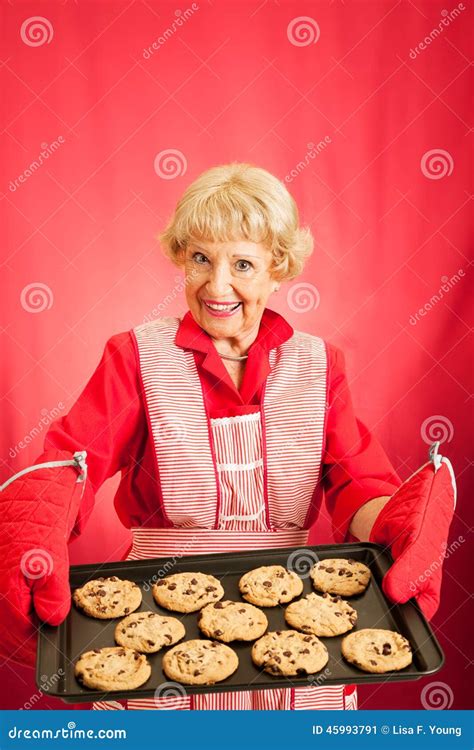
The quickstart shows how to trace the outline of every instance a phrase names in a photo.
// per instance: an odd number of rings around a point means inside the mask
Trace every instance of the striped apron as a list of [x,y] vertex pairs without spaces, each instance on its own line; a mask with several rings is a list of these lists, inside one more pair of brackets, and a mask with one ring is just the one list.
[[[174,345],[179,319],[162,319],[135,328],[150,431],[154,441],[165,514],[171,526],[164,528],[133,528],[133,545],[126,559],[136,560],[154,557],[169,557],[171,562],[188,555],[307,545],[308,536],[307,521],[320,475],[324,433],[327,367],[324,343],[319,338],[297,332],[285,343],[269,352],[271,370],[265,383],[262,406],[237,407],[235,416],[211,417],[206,412],[200,381],[192,353]],[[159,697],[125,701],[102,701],[92,704],[95,709],[259,710],[357,709],[357,698],[354,686],[316,686],[186,695],[185,687],[179,695],[158,691]]]

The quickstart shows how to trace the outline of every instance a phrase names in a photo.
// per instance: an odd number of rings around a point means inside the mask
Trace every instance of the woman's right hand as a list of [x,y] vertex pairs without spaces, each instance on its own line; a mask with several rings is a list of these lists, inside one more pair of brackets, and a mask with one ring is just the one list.
[[[78,481],[78,469],[73,466],[50,466],[31,471],[16,479],[0,492],[0,654],[3,659],[34,667],[36,662],[37,633],[41,620],[52,625],[59,625],[66,617],[71,607],[71,595],[69,583],[69,566],[68,541],[78,513],[84,484]],[[46,458],[55,461],[72,459],[72,453],[54,450]],[[45,455],[40,458],[45,461]]]

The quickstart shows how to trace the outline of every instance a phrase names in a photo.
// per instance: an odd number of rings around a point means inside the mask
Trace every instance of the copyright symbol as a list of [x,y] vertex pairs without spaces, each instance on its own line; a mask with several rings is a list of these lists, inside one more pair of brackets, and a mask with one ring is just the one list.
[[381,733],[385,735],[389,734],[390,730],[388,726],[386,725],[382,725],[381,728]]

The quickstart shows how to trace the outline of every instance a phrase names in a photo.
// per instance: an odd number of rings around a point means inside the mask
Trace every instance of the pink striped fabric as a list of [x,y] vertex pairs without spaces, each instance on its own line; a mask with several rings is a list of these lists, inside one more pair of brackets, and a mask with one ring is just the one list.
[[[179,324],[178,318],[164,318],[134,328],[151,430],[154,439],[165,511],[173,527],[219,528],[216,522],[216,510],[222,501],[226,504],[231,493],[229,484],[233,479],[242,488],[252,484],[251,494],[263,486],[266,517],[259,528],[303,528],[314,492],[319,482],[323,444],[327,367],[326,350],[323,339],[295,331],[291,338],[269,352],[270,372],[266,381],[259,423],[253,422],[254,414],[246,415],[248,422],[241,423],[242,414],[235,423],[220,422],[227,436],[214,419],[208,421],[199,377],[192,352],[176,346],[174,341]],[[233,441],[232,430],[235,426],[248,441],[234,449],[235,463],[242,464],[260,460],[264,464],[256,464],[254,478],[241,472],[221,478],[217,460],[216,451],[220,446],[213,445],[213,440]],[[259,453],[259,459],[239,460]],[[224,454],[230,455],[228,444]],[[238,519],[233,526],[238,529]]]
[[311,498],[320,478],[323,445],[326,404],[327,366],[326,348],[323,339],[295,331],[293,336],[282,345],[268,352],[271,371],[267,379],[262,409],[265,440],[264,447],[268,477],[267,489],[272,523],[278,528],[304,527]]
[[216,455],[219,456],[217,467],[220,489],[220,501],[218,527],[230,531],[267,530],[264,484],[264,471],[262,449],[261,412],[256,412],[247,415],[210,419]]
[[[310,503],[320,476],[326,392],[326,355],[323,340],[296,332],[291,339],[270,353],[271,372],[267,378],[262,410],[248,414],[207,419],[199,378],[192,355],[173,344],[179,320],[165,319],[135,329],[151,430],[154,439],[166,513],[175,528],[157,529],[133,529],[133,545],[128,558],[169,557],[163,574],[169,573],[177,559],[186,555],[306,545],[308,532],[303,528]],[[313,686],[294,688],[218,692],[188,696],[184,687],[166,683],[159,687],[155,699],[128,700],[126,704],[129,710],[260,710],[345,709],[345,686]],[[95,703],[95,708],[112,708],[112,701]]]

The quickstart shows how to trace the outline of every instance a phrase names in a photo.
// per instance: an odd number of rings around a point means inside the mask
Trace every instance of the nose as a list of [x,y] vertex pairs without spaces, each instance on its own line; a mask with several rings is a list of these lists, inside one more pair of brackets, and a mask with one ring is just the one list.
[[209,276],[206,285],[207,294],[209,294],[209,297],[218,299],[223,297],[225,293],[230,291],[232,288],[231,280],[232,278],[230,270],[226,263],[214,263],[209,272]]

